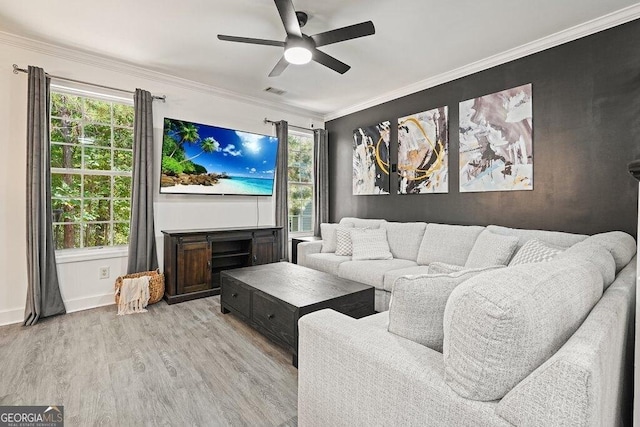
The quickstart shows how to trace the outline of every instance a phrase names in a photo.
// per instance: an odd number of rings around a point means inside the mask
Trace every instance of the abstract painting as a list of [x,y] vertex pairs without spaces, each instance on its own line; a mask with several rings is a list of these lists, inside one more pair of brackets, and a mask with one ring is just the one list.
[[448,193],[448,109],[446,106],[403,117],[398,119],[398,169],[399,181],[398,194],[443,193]]
[[390,121],[386,121],[376,125],[357,128],[353,133],[353,195],[368,195],[389,194],[390,187],[389,160]]
[[471,192],[533,190],[533,149],[532,112],[532,84],[525,85],[469,100],[460,103],[459,145],[460,173],[460,192]]

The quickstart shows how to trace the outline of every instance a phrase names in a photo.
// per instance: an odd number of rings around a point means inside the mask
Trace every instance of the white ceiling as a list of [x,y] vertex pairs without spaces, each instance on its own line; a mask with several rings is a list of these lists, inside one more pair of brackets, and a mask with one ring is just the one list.
[[[268,74],[282,54],[281,48],[225,42],[217,39],[217,34],[284,40],[285,33],[273,0],[114,0],[95,2],[84,0],[0,0],[0,31],[96,54],[248,96],[299,107],[328,116],[386,94],[464,66],[636,4],[636,0],[457,0],[453,1],[415,0],[293,0],[295,9],[308,12],[310,19],[302,31],[309,35],[369,20],[375,22],[376,35],[319,48],[353,67],[346,74],[341,75],[316,63],[288,67],[280,77],[269,78]],[[268,85],[285,90],[285,95],[278,96],[264,92]]]

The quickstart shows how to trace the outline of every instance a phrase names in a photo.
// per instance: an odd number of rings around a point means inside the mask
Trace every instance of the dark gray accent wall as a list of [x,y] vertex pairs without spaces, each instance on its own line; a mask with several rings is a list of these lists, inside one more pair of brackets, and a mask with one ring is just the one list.
[[[638,208],[638,184],[628,172],[627,163],[640,157],[640,20],[638,20],[459,79],[327,122],[330,163],[330,220],[336,221],[345,216],[405,221],[419,221],[480,225],[495,224],[512,227],[555,230],[589,234],[619,229],[636,236]],[[458,192],[459,179],[458,132],[459,102],[528,83],[533,84],[534,174],[534,191],[463,193]],[[397,163],[397,117],[449,105],[450,132],[449,159],[449,194],[352,196],[352,131],[358,127],[392,120],[391,162]],[[391,175],[392,194],[397,192],[397,176]]]

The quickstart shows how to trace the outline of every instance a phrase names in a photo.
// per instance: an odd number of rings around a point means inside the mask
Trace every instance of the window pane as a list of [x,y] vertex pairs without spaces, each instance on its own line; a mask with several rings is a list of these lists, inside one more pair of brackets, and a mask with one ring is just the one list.
[[81,197],[81,176],[73,174],[64,174],[52,173],[51,177],[52,181],[51,185],[52,187],[52,197],[63,198],[68,198]]
[[128,245],[129,229],[129,223],[128,222],[124,223],[114,223],[114,245]]
[[84,230],[84,242],[83,246],[86,247],[105,246],[110,245],[110,241],[109,237],[110,231],[110,225],[107,223],[101,223],[97,224],[84,224],[83,228]]
[[131,187],[132,183],[131,182],[132,178],[127,176],[114,176],[114,197],[125,198],[129,199],[131,195]]
[[85,118],[87,121],[101,123],[109,125],[111,124],[111,103],[106,101],[95,99],[85,98]]
[[130,217],[130,204],[129,200],[114,200],[114,221],[128,221]]
[[84,166],[86,169],[99,170],[111,170],[111,150],[99,148],[85,147],[84,152],[85,157],[84,160]]
[[53,222],[79,222],[81,219],[81,199],[62,199],[52,198],[52,204]]
[[125,128],[114,128],[114,146],[117,148],[121,148],[132,149],[133,145],[133,129]]
[[92,221],[110,221],[111,199],[89,199],[85,200],[84,209],[83,221],[89,222]]
[[114,150],[114,170],[123,171],[132,171],[133,155],[132,151]]
[[77,169],[81,169],[81,155],[82,151],[80,146],[58,145],[60,144],[51,143],[51,167],[54,168]]
[[62,142],[72,144],[77,144],[80,133],[80,122],[53,118],[51,120],[51,136],[50,134],[51,141],[58,142]]
[[124,126],[133,127],[134,117],[134,110],[133,106],[121,104],[113,104],[114,124],[118,126]]
[[81,141],[86,144],[91,144],[95,146],[110,147],[111,145],[111,127],[107,125],[90,124],[84,126],[84,137]]
[[75,248],[80,247],[80,224],[54,224],[53,228],[55,247],[57,249],[62,249]]
[[85,175],[84,178],[84,197],[91,198],[110,197],[111,193],[111,176]]
[[82,98],[77,96],[57,93],[51,93],[51,115],[55,117],[65,118],[82,119]]

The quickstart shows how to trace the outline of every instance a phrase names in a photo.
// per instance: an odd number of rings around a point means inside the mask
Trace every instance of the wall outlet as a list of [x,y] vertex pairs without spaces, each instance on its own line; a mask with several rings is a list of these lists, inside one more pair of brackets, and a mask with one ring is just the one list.
[[108,267],[100,267],[99,272],[99,278],[102,279],[106,279],[110,277],[110,268]]

